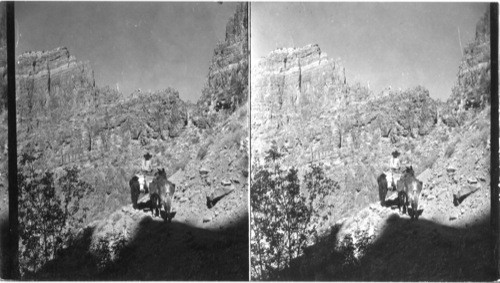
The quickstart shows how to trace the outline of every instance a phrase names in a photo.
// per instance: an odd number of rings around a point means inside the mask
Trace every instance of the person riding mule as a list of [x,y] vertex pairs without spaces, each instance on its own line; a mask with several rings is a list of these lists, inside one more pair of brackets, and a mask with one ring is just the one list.
[[394,191],[397,189],[396,185],[401,176],[400,171],[401,164],[399,158],[400,153],[396,150],[392,152],[392,156],[389,162],[389,170],[381,174],[377,179],[378,186],[379,190],[379,197],[381,205],[383,206],[386,204],[385,200],[388,190]]
[[142,160],[141,173],[145,175],[146,175],[151,172],[151,160],[152,156],[148,151],[143,157],[145,158]]
[[392,157],[391,157],[389,166],[390,168],[390,178],[389,183],[393,190],[397,187],[396,186],[400,172],[400,161],[399,159],[400,153],[396,150],[392,152]]

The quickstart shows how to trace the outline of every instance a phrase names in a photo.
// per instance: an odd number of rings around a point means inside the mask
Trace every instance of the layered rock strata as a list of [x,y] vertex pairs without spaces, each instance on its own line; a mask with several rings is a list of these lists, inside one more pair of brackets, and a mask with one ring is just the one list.
[[95,92],[95,85],[94,74],[89,62],[81,62],[76,60],[64,46],[50,51],[38,51],[25,53],[19,56],[16,66],[16,79],[17,83],[16,87],[18,111],[20,121],[36,119],[40,116],[47,116],[56,111],[64,115],[71,115],[71,113],[90,107],[94,100]]
[[491,75],[490,70],[491,66],[490,59],[490,14],[488,10],[477,24],[475,38],[464,50],[457,77],[457,82],[452,91],[452,95],[449,100],[458,108],[466,110],[470,108],[483,109],[490,103],[490,87]]
[[19,146],[20,152],[28,148],[35,155],[41,154],[54,161],[53,155],[59,156],[56,164],[74,161],[85,152],[94,153],[109,151],[111,147],[117,147],[135,140],[141,145],[147,145],[153,140],[164,140],[179,136],[187,124],[188,117],[186,104],[179,98],[179,93],[172,88],[148,93],[141,93],[126,99],[117,91],[108,87],[100,88],[95,86],[94,73],[89,63],[76,60],[64,46],[50,51],[29,52],[19,56],[16,67]]
[[248,68],[249,56],[248,33],[248,3],[239,3],[234,15],[228,22],[226,26],[225,41],[219,43],[215,49],[211,64],[209,68],[207,83],[202,92],[202,95],[198,102],[199,107],[207,111],[218,111],[226,109],[232,113],[239,106],[248,100]]

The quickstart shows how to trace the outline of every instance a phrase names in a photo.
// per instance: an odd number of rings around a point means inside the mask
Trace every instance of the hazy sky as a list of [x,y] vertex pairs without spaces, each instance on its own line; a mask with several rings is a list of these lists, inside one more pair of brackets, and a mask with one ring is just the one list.
[[71,54],[81,61],[89,60],[95,72],[96,83],[100,86],[110,85],[115,88],[118,83],[120,91],[127,94],[138,88],[145,90],[156,90],[170,86],[178,90],[182,99],[195,102],[201,95],[214,49],[218,41],[224,41],[226,23],[236,10],[236,3],[226,3],[220,4],[216,2],[194,3],[173,2],[169,3],[151,2],[147,3],[127,2],[15,2],[15,13],[18,44],[16,50],[17,55],[30,50],[50,50],[60,46],[67,46]]
[[489,4],[485,3],[326,3],[252,3],[252,61],[257,59],[280,47],[300,47],[312,43],[317,43],[323,52],[327,53],[329,58],[340,58],[345,66],[348,82],[358,81],[366,86],[369,80],[370,88],[377,93],[387,86],[394,88],[422,85],[429,89],[432,98],[447,99],[451,93],[451,89],[457,78],[458,67],[462,56],[459,40],[458,29],[463,47],[474,39],[476,24],[487,10]]

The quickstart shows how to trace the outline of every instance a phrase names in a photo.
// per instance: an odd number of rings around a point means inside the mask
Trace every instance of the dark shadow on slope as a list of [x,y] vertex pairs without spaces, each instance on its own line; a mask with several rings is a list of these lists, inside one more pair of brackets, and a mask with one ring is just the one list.
[[8,213],[0,214],[0,270],[0,278],[5,278],[9,273],[8,267],[10,262],[9,261],[9,243],[10,239],[9,234],[9,224]]
[[98,269],[96,260],[92,254],[90,254],[89,249],[91,243],[92,235],[94,232],[94,228],[86,228],[80,236],[74,242],[70,247],[59,252],[56,259],[49,262],[38,272],[34,274],[25,274],[23,279],[28,280],[56,280],[59,278],[69,280],[94,280],[93,271]]
[[99,269],[93,257],[88,253],[92,231],[85,235],[78,245],[72,246],[59,257],[48,264],[32,278],[39,280],[197,280],[243,280],[248,281],[248,217],[244,217],[232,226],[215,231],[198,228],[178,222],[167,223],[158,218],[152,219],[148,217],[140,221],[135,237],[130,241],[119,252],[118,259],[104,268]]
[[427,220],[413,220],[406,218],[393,217],[387,220],[385,228],[375,242],[364,249],[364,255],[357,259],[352,256],[352,249],[346,248],[340,249],[336,245],[336,239],[340,226],[334,227],[329,235],[322,237],[316,245],[307,248],[304,255],[294,261],[290,269],[283,272],[282,278],[286,280],[371,281],[490,281],[495,280],[495,269],[492,252],[491,231],[489,224],[489,217],[466,228],[456,228],[440,225]]

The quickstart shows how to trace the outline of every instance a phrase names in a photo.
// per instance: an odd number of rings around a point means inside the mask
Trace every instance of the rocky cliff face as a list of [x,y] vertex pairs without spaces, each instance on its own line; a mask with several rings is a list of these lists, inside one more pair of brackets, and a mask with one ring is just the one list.
[[203,111],[217,111],[227,109],[232,113],[239,106],[245,103],[248,98],[248,64],[249,56],[248,33],[248,3],[242,3],[238,5],[237,10],[234,15],[228,22],[226,26],[226,30],[225,41],[218,44],[214,51],[214,55],[209,69],[207,83],[198,102],[198,104]]
[[36,121],[52,115],[71,116],[74,112],[89,108],[94,101],[95,89],[95,84],[93,71],[90,66],[89,62],[79,62],[70,54],[67,48],[63,47],[48,51],[43,51],[31,52],[23,54],[18,58],[16,65],[16,76],[17,82],[16,87],[19,122],[31,128]]
[[[358,84],[348,84],[345,77],[345,69],[339,61],[332,60],[315,45],[309,45],[302,48],[275,50],[256,64],[252,76],[252,143],[255,149],[254,155],[259,161],[274,140],[286,152],[285,165],[303,167],[312,160],[319,160],[331,157],[335,159],[348,152],[366,147],[379,146],[386,146],[388,152],[391,146],[429,134],[437,122],[437,107],[426,89],[422,87],[401,91],[393,91],[385,95],[376,95]],[[382,140],[389,141],[386,145]]]
[[[94,75],[89,63],[77,61],[69,52],[67,48],[62,47],[49,51],[25,53],[18,58],[16,72],[17,85],[18,133],[20,140],[20,153],[27,147],[39,154],[44,154],[49,159],[53,159],[49,152],[61,156],[71,151],[88,152],[106,150],[112,143],[115,147],[126,140],[134,140],[143,145],[148,144],[154,139],[165,139],[177,137],[187,124],[187,110],[184,102],[180,100],[178,92],[172,88],[152,93],[139,93],[126,100],[115,90],[108,87],[100,88],[95,86]],[[53,138],[55,132],[57,139]]]
[[464,50],[457,77],[457,82],[453,89],[452,95],[449,100],[456,108],[468,110],[469,108],[478,109],[483,109],[490,103],[490,82],[491,78],[490,69],[490,14],[488,10],[476,25],[476,31],[475,40],[468,45]]
[[[301,106],[307,106],[307,104],[314,104],[326,99],[327,97],[335,101],[342,99],[342,91],[346,85],[345,70],[340,62],[328,59],[327,54],[322,53],[318,45],[310,45],[302,48],[292,49],[282,49],[271,52],[265,59],[258,62],[257,70],[254,77],[255,81],[252,85],[252,97],[256,107],[264,106],[271,107],[273,111],[286,111]],[[257,108],[261,111],[269,110]],[[253,95],[255,91],[256,96]]]

